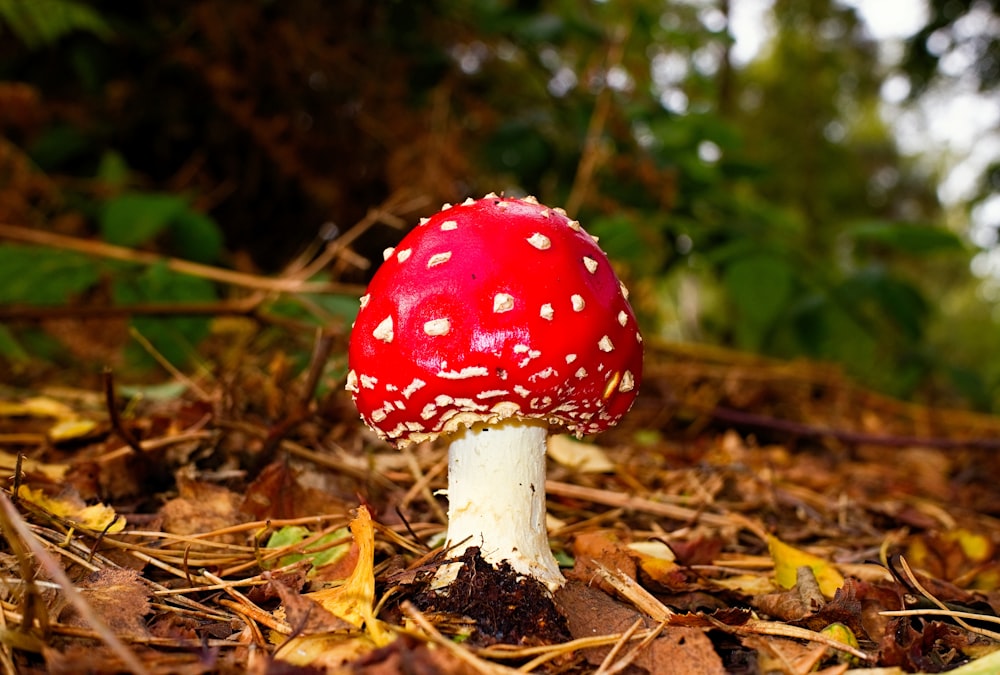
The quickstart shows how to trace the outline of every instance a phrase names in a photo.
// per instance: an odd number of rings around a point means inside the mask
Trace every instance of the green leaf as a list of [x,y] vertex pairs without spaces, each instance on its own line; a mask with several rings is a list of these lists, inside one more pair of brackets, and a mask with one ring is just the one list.
[[[216,300],[217,296],[214,286],[206,280],[173,272],[163,264],[150,266],[137,276],[121,276],[115,279],[112,289],[115,302],[121,304],[158,303],[162,304],[208,302]],[[186,364],[198,343],[209,335],[210,318],[198,316],[174,316],[166,318],[152,317],[136,317],[131,324],[140,333],[170,362],[176,364]],[[152,364],[140,345],[130,344],[127,351],[130,361],[136,364]]]
[[100,181],[115,189],[122,189],[126,184],[130,174],[129,168],[122,155],[115,151],[107,151],[101,156],[97,171],[96,176]]
[[[345,527],[326,534],[304,548],[301,553],[293,553],[280,557],[277,562],[264,566],[269,568],[285,566],[307,558],[314,569],[338,560],[349,551],[351,543],[350,538],[350,531]],[[267,548],[274,549],[294,546],[315,534],[302,526],[285,526],[271,534],[265,546]],[[332,546],[332,542],[347,539],[344,543]]]
[[281,548],[295,545],[310,535],[309,529],[299,526],[285,526],[272,533],[265,546],[267,548]]
[[53,305],[65,304],[75,295],[87,290],[97,283],[99,276],[99,269],[96,263],[90,259],[74,252],[41,247],[23,246],[0,246],[0,303],[8,304]]
[[763,345],[764,339],[772,324],[789,302],[793,290],[795,274],[788,261],[778,256],[765,253],[759,253],[735,259],[726,266],[723,273],[723,282],[731,300],[737,308],[738,316],[735,331],[738,344],[745,348],[758,349]]
[[222,252],[224,242],[222,232],[214,220],[203,214],[186,208],[175,215],[170,227],[170,241],[176,254],[186,259],[197,262],[210,263],[218,260]]
[[89,32],[103,39],[107,38],[112,34],[112,30],[99,13],[90,7],[70,0],[0,0],[0,21],[7,25],[17,38],[30,49],[36,49],[52,45],[64,36],[77,31]]
[[802,348],[810,357],[841,362],[852,374],[873,377],[879,374],[876,370],[878,345],[874,336],[850,314],[824,294],[811,296],[796,308],[793,321],[798,333]]
[[45,129],[29,146],[29,153],[32,159],[44,170],[51,170],[73,160],[82,159],[91,151],[95,140],[94,136],[86,134],[80,129],[64,124],[57,123]]
[[168,227],[175,219],[188,210],[188,203],[182,198],[174,195],[147,193],[125,193],[106,202],[100,217],[100,229],[105,240],[113,244],[132,247],[148,242],[156,237]]
[[0,359],[5,359],[11,362],[18,363],[26,362],[29,358],[29,354],[15,337],[8,327],[0,324]]
[[844,302],[860,306],[861,310],[870,312],[875,320],[889,319],[910,340],[915,341],[921,338],[930,309],[928,304],[918,289],[907,281],[889,275],[883,268],[872,266],[862,270],[846,280],[835,292]]
[[655,231],[655,223],[649,222],[638,224],[625,215],[614,215],[606,217],[599,217],[588,219],[586,229],[588,233],[599,238],[601,247],[611,260],[627,264],[638,276],[646,276],[656,274],[666,261],[666,254],[661,235]]
[[944,228],[926,224],[903,222],[874,220],[860,223],[847,230],[846,235],[853,239],[857,245],[877,245],[890,248],[903,253],[922,254],[951,251],[960,251],[964,248],[961,240],[952,232]]
[[170,381],[160,384],[136,385],[122,384],[118,386],[118,391],[121,396],[129,398],[139,398],[150,401],[173,401],[179,399],[188,390],[188,386],[185,382],[177,381]]

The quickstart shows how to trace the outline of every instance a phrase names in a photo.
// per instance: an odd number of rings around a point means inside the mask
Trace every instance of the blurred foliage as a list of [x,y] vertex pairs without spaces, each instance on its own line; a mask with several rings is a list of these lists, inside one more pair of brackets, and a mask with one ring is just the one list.
[[[340,233],[386,199],[403,194],[425,199],[391,214],[411,224],[442,202],[500,190],[564,206],[592,232],[620,268],[648,334],[669,339],[711,341],[783,357],[803,356],[840,362],[852,375],[893,394],[1000,410],[1000,366],[964,346],[996,344],[1000,331],[968,270],[974,250],[961,230],[948,228],[936,195],[935,178],[899,152],[878,108],[887,70],[877,65],[878,49],[851,8],[833,0],[776,0],[772,12],[775,36],[753,63],[733,63],[727,13],[738,0],[436,0],[415,4],[391,0],[136,2],[46,0],[62,18],[17,0],[0,0],[0,23],[15,39],[0,43],[0,222],[87,236],[213,263],[252,259],[261,270],[276,270],[333,224]],[[70,302],[101,287],[117,302],[206,300],[220,291],[157,267],[134,269],[10,244],[0,250],[24,275],[6,291],[5,302]],[[352,245],[373,261],[400,233],[378,225]],[[918,79],[931,71],[914,38],[905,67]],[[174,320],[167,322],[193,346],[207,324]],[[363,282],[372,270],[344,264],[331,272],[344,281]],[[29,352],[11,331],[0,331],[0,349],[9,354]],[[926,30],[943,30],[943,1]]]
[[29,49],[37,49],[54,44],[61,38],[74,32],[87,31],[106,38],[112,31],[97,11],[86,5],[69,0],[0,0],[0,17],[11,33]]

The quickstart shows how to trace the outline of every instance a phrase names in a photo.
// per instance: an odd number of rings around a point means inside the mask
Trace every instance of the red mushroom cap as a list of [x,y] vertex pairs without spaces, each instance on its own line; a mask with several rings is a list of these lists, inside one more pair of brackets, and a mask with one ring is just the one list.
[[642,339],[627,294],[595,240],[561,210],[542,206],[533,198],[502,198],[492,195],[445,208],[410,232],[395,249],[388,250],[364,297],[350,338],[348,386],[364,421],[382,437],[400,445],[423,440],[479,422],[494,423],[510,417],[541,419],[580,435],[599,432],[617,423],[633,402],[641,379]]

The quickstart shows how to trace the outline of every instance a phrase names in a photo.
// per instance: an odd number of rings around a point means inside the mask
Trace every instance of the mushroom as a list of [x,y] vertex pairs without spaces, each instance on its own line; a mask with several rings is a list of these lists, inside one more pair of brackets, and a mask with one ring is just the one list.
[[597,242],[561,209],[546,208],[535,199],[488,196],[444,208],[415,228],[387,255],[365,294],[351,335],[347,384],[363,420],[384,440],[399,446],[444,436],[449,443],[447,543],[456,557],[473,545],[494,566],[505,560],[517,574],[534,578],[554,591],[565,582],[549,546],[546,528],[545,477],[546,438],[550,427],[560,427],[578,436],[600,432],[616,424],[633,404],[641,378],[642,340],[627,294]]

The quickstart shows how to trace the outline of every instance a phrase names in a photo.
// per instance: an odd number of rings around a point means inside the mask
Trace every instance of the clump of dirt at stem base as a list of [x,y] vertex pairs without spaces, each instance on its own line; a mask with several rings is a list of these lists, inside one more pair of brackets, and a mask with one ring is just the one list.
[[[446,633],[453,632],[447,629],[447,624],[469,628],[468,643],[485,647],[496,643],[528,645],[553,644],[570,640],[570,635],[565,618],[559,612],[546,586],[537,580],[519,575],[504,561],[495,567],[483,559],[477,547],[471,547],[454,561],[464,563],[455,579],[444,592],[432,588],[433,571],[418,582],[410,596],[411,601]],[[472,620],[462,622],[463,617]]]

